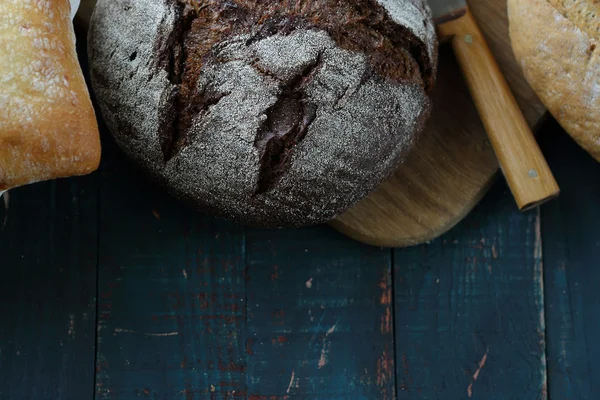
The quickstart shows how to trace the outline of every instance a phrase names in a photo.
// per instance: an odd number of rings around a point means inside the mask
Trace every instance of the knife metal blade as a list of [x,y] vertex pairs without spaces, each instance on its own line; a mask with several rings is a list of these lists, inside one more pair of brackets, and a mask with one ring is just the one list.
[[456,19],[465,15],[467,11],[467,5],[466,0],[428,0],[428,2],[432,12],[434,23],[437,25]]

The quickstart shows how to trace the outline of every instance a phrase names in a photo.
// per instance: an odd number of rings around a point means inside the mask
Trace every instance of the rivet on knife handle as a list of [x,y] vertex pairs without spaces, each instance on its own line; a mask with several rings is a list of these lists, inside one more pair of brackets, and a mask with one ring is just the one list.
[[441,39],[451,40],[455,54],[466,80],[470,92],[506,179],[520,210],[526,210],[558,196],[560,190],[540,149],[483,36],[468,9],[466,13],[458,18],[438,25],[438,33]]

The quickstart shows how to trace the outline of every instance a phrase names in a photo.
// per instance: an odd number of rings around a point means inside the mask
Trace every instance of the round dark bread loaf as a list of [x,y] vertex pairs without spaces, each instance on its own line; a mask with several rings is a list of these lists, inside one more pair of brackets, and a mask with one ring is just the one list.
[[128,156],[176,196],[216,215],[260,226],[275,227],[309,225],[328,221],[371,192],[401,164],[430,113],[429,93],[434,83],[437,60],[437,44],[429,8],[420,0],[99,0],[92,17],[88,42],[92,83],[101,111],[118,144]]

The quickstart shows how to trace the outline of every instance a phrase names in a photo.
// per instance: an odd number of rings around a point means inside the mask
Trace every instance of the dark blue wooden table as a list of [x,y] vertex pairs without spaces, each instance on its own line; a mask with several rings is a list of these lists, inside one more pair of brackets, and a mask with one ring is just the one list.
[[10,191],[9,209],[0,208],[0,399],[281,399],[557,399],[600,399],[600,240],[600,165],[578,147],[552,120],[540,132],[541,143],[563,192],[560,198],[528,213],[520,213],[501,179],[474,212],[452,231],[431,243],[407,249],[373,248],[347,239],[327,226],[279,231],[251,229],[193,212],[144,181],[117,150],[108,135],[104,135],[104,159],[100,171],[87,177],[42,183]]

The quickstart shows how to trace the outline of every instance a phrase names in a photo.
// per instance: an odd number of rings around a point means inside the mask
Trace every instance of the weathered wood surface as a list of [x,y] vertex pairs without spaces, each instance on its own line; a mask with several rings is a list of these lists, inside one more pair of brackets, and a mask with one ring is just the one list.
[[97,208],[95,178],[64,180],[40,184],[10,191],[9,208],[0,212],[0,399],[84,399],[93,396],[95,344],[95,323]]
[[546,399],[546,378],[543,303],[544,299],[541,252],[540,218],[537,210],[526,213],[519,213],[504,182],[493,189],[471,215],[449,233],[427,245],[396,251],[394,275],[397,381],[398,399],[427,399],[466,398],[493,400],[520,399]]
[[244,324],[245,320],[244,231],[241,227],[215,220],[189,210],[138,178],[134,171],[120,158],[109,153],[103,171],[101,190],[100,231],[98,275],[98,333],[96,399],[125,399],[141,397],[164,399],[245,398],[245,350]]
[[391,272],[391,255],[389,251],[367,246],[351,241],[326,226],[309,229],[279,231],[250,230],[247,235],[247,338],[248,365],[247,380],[249,397],[255,399],[288,398],[331,399],[335,398],[374,399],[394,399],[394,359]]
[[564,190],[560,198],[542,208],[544,245],[543,250],[545,276],[548,378],[550,398],[566,400],[597,399],[600,391],[600,341],[600,249],[600,165],[574,143],[554,122],[549,128],[548,137],[543,143],[550,165],[556,172],[556,178]]

